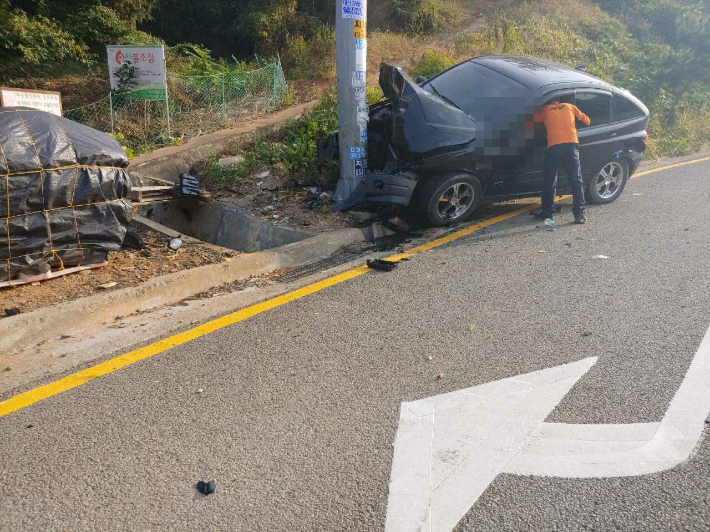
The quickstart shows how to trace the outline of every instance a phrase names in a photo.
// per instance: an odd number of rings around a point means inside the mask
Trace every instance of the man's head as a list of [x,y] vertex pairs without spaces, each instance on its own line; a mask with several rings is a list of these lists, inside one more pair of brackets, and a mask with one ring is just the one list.
[[565,103],[575,104],[575,98],[574,94],[563,94],[563,95],[552,97],[545,105],[557,104],[557,105]]

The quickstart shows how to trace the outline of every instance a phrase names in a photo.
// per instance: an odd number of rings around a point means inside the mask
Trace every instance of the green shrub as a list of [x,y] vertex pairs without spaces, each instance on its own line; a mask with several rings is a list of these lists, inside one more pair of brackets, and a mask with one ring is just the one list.
[[317,143],[338,128],[335,92],[329,92],[324,95],[319,105],[297,119],[290,120],[274,139],[258,141],[246,148],[230,152],[231,155],[240,155],[245,159],[241,163],[225,167],[218,165],[216,157],[208,160],[205,167],[206,175],[215,182],[235,182],[259,169],[280,164],[293,176],[321,177],[326,181],[337,175],[337,169],[327,168],[324,174],[320,172],[317,156]]
[[284,69],[289,78],[296,79],[306,78],[317,79],[328,77],[334,72],[335,64],[335,32],[333,28],[323,25],[318,28],[310,39],[306,39],[300,34],[291,35],[287,38],[285,50],[281,58]]
[[409,76],[415,79],[419,76],[430,78],[444,70],[445,70],[459,62],[444,52],[437,52],[430,50],[426,50],[420,59],[411,65],[408,70]]
[[130,147],[126,145],[126,140],[124,136],[120,133],[112,134],[108,133],[113,137],[120,143],[122,148],[126,153],[129,160],[133,159],[135,155],[134,150]]
[[442,31],[447,26],[461,19],[462,13],[459,7],[449,0],[392,0],[392,17],[398,26],[414,33],[422,34]]
[[170,47],[166,51],[166,60],[170,71],[187,76],[206,76],[218,73],[223,73],[226,69],[226,62],[223,60],[216,60],[208,49],[198,44],[188,43],[181,43]]
[[89,53],[88,47],[69,32],[59,28],[57,24],[49,19],[42,16],[28,16],[23,10],[6,8],[0,1],[0,57],[4,56],[14,62],[35,65],[66,60],[76,60],[86,64],[90,64],[96,62],[96,57]]
[[115,11],[101,5],[90,5],[68,15],[63,25],[69,29],[74,37],[94,49],[99,48],[108,43],[115,44],[128,44],[121,41],[133,30],[128,23],[119,17]]
[[366,94],[367,104],[371,105],[380,101],[384,99],[384,95],[382,90],[380,86],[376,85],[377,86],[368,86],[366,89]]

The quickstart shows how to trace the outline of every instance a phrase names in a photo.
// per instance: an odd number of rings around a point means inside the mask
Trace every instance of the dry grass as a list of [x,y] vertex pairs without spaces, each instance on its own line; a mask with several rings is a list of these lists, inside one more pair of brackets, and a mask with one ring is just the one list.
[[371,74],[379,72],[380,63],[385,62],[396,64],[398,66],[406,66],[421,56],[426,46],[420,38],[403,34],[384,31],[372,31],[368,36],[368,69]]
[[109,90],[109,80],[106,66],[96,66],[92,68],[70,64],[62,65],[59,69],[47,67],[36,68],[29,72],[29,76],[17,75],[4,76],[0,77],[0,85],[4,85],[18,88],[57,91],[62,93],[62,105],[65,110],[77,107],[91,103],[106,95]]

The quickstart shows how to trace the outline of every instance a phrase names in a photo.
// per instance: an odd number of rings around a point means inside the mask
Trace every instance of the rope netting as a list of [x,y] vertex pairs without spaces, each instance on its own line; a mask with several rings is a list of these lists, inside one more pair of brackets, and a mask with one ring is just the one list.
[[287,84],[279,61],[256,70],[245,72],[230,72],[204,76],[182,76],[169,73],[167,79],[168,94],[167,105],[162,94],[155,99],[145,99],[145,91],[137,90],[133,92],[114,92],[94,103],[66,111],[63,116],[107,133],[121,134],[129,145],[148,145],[163,142],[169,137],[178,137],[186,139],[234,125],[239,120],[278,108],[282,103],[287,92]]

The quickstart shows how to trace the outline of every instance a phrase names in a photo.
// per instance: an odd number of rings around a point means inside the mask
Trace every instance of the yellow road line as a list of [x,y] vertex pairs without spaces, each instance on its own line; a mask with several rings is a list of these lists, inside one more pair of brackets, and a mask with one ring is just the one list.
[[697,159],[665,166],[652,169],[636,173],[632,177],[636,178],[666,170],[684,166],[686,165],[698,163],[708,161],[710,161],[710,157],[706,157]]
[[[361,266],[260,303],[245,308],[165,339],[90,367],[53,382],[14,396],[0,403],[0,418],[15,411],[130,365],[228,326],[330,287],[360,276],[371,271],[367,266]],[[472,225],[439,238],[412,248],[405,252],[387,257],[391,260],[400,260],[435,248],[462,238],[489,226],[496,224],[537,208],[539,203],[535,202],[506,213]],[[635,177],[685,165],[710,160],[710,156],[702,159],[662,167],[636,174]]]

